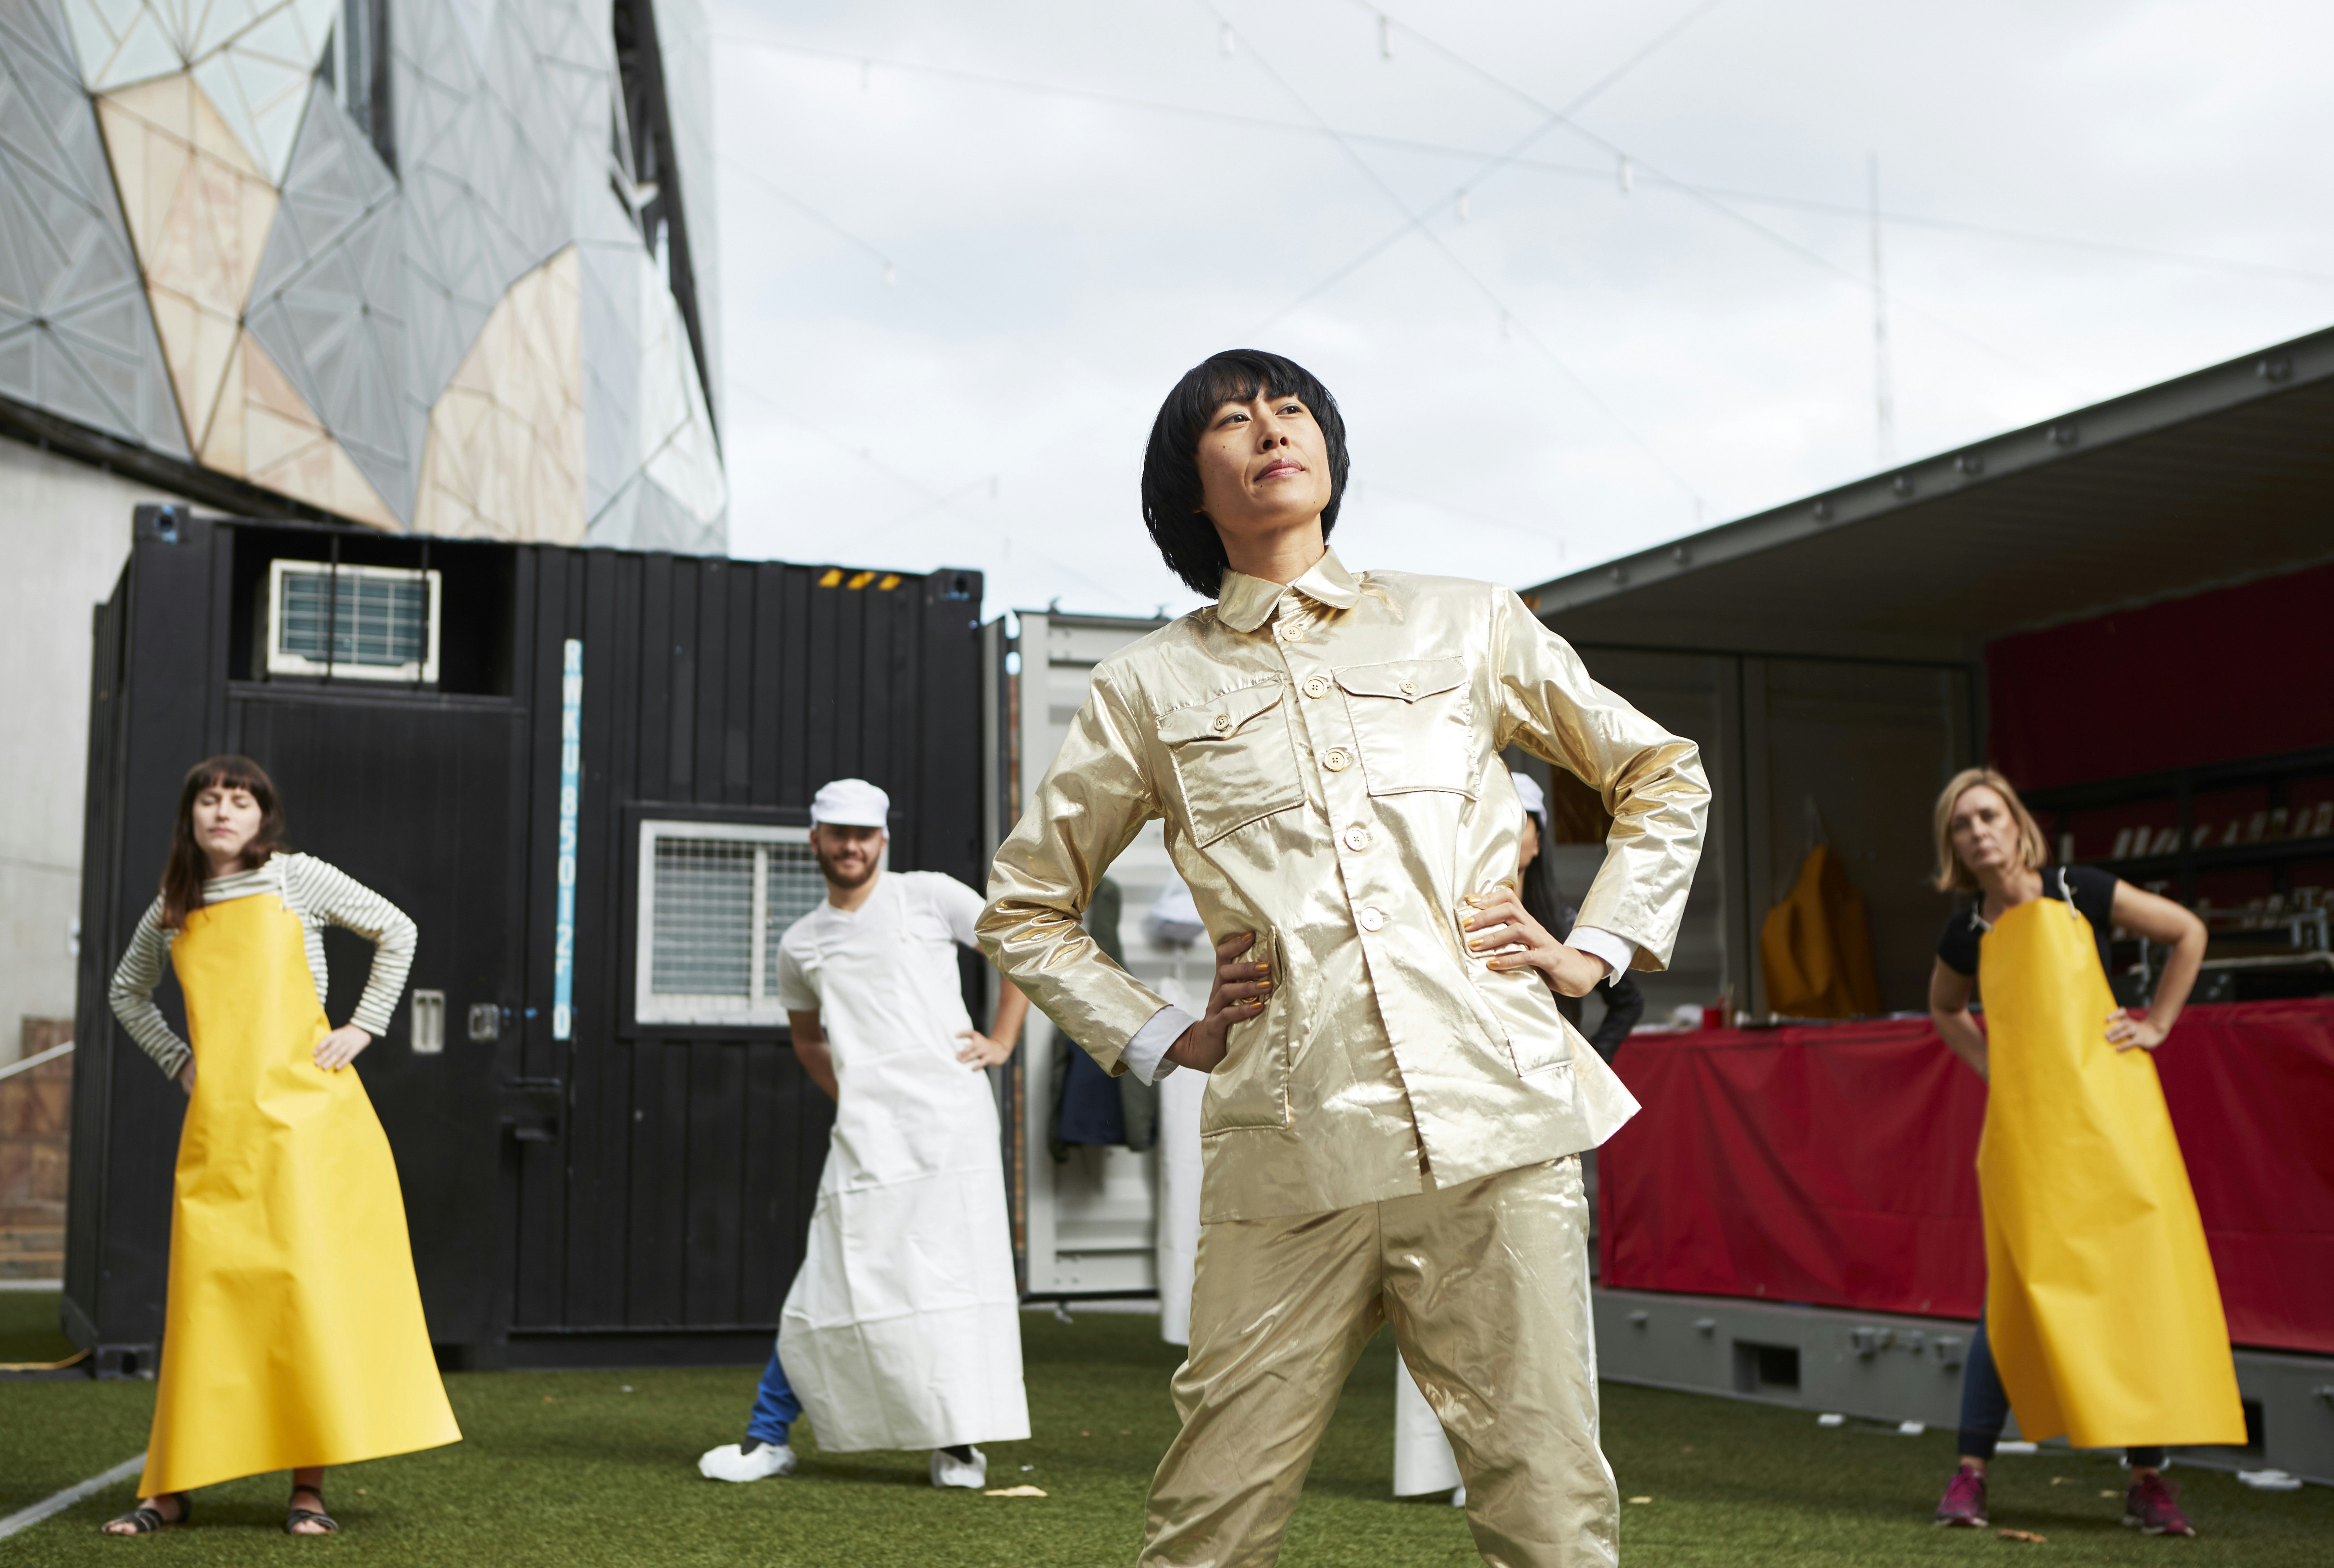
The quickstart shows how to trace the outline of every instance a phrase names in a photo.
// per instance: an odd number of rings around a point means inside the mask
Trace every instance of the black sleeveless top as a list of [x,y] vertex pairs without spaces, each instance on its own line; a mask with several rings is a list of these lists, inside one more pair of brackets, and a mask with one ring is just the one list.
[[[2069,866],[2043,870],[2044,897],[2054,901],[2068,898],[2092,926],[2103,973],[2112,974],[2109,948],[2113,896],[2118,879],[2111,873],[2092,867]],[[1979,968],[1980,942],[1989,928],[1981,918],[1982,897],[1948,919],[1936,947],[1937,956],[1947,967],[1962,976],[1973,976]]]

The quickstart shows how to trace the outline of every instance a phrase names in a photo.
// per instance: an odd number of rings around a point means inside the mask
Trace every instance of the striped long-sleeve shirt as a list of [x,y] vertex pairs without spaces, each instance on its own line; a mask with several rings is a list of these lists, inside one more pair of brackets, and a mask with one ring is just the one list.
[[[341,926],[375,943],[375,956],[369,980],[349,1022],[377,1037],[386,1032],[412,961],[419,932],[413,921],[391,902],[323,861],[303,854],[278,853],[258,869],[206,881],[204,900],[207,906],[263,892],[275,894],[303,927],[304,952],[321,1005],[327,996],[328,973],[321,930],[327,923]],[[152,1001],[176,933],[162,926],[162,900],[158,897],[141,919],[109,986],[109,1005],[124,1027],[165,1073],[175,1077],[192,1055],[188,1045],[177,1036]]]

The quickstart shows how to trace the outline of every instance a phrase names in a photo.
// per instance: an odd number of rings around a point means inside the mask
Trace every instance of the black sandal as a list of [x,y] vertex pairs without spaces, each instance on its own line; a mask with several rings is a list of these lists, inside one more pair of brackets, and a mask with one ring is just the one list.
[[[131,1535],[146,1534],[185,1524],[191,1516],[191,1499],[186,1493],[158,1494],[156,1497],[175,1496],[178,1504],[178,1515],[175,1518],[167,1518],[152,1505],[156,1499],[142,1499],[133,1510],[106,1522],[101,1528],[102,1534]],[[121,1525],[131,1525],[128,1531],[118,1531],[112,1527]]]
[[[339,1524],[320,1507],[315,1509],[304,1508],[295,1505],[289,1507],[284,1527],[287,1534],[337,1534]],[[303,1491],[313,1496],[320,1505],[325,1501],[320,1487],[295,1486],[293,1493],[295,1496]],[[296,1527],[304,1523],[313,1523],[323,1526],[320,1532],[303,1532]]]

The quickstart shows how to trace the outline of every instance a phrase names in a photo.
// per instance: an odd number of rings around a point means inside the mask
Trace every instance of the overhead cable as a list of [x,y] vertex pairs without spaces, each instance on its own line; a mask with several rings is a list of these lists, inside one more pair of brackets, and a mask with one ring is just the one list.
[[[1604,184],[1620,176],[1632,188],[1658,188],[1747,204],[1780,207],[1832,216],[1863,226],[1871,216],[1866,205],[1678,179],[1650,169],[1625,152],[1613,165],[1594,166],[1521,156],[1514,148],[1500,153],[1349,128],[1337,128],[1046,82],[725,32],[713,34],[720,41],[776,53],[947,79],[987,88],[1100,103],[1132,111],[1254,128],[1311,138],[1343,137],[1355,143],[1456,159],[1496,161],[1500,166]],[[1883,222],[2039,245],[2061,246],[2184,266],[2323,284],[2334,283],[2334,273],[2291,265],[2157,248],[1884,208]]]
[[[1522,89],[1408,24],[1398,24],[1403,31],[1452,64],[1487,82],[1519,101],[1561,121],[1567,130],[1617,159],[1628,155],[1633,164],[1660,177],[1711,210],[1818,267],[1853,284],[1861,292],[1870,292],[1873,282],[1731,207],[1685,180],[1661,172]],[[1972,333],[1900,294],[1898,303],[1949,335],[2030,375],[2072,392],[2080,392],[2058,373],[2037,366]],[[1354,0],[1355,4],[1375,12],[1366,0]]]
[[[1503,327],[1509,323],[1550,362],[1579,395],[1613,425],[1694,503],[1698,517],[1705,504],[1704,497],[1648,440],[1596,391],[1577,370],[1509,307],[1502,298],[1432,227],[1421,224],[1403,198],[1342,136],[1336,136],[1326,121],[1250,41],[1249,51],[1259,65],[1301,111],[1329,131],[1346,158],[1381,194],[1409,219],[1403,232],[1416,228],[1490,303],[1500,311]],[[1197,2],[1225,25],[1231,25],[1209,0]]]

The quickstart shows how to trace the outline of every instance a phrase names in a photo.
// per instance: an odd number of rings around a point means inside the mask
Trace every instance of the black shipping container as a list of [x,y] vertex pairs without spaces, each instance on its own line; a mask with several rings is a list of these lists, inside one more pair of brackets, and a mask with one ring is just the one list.
[[[892,794],[892,866],[944,871],[982,887],[980,575],[948,570],[928,575],[441,539],[196,517],[180,508],[140,507],[128,565],[95,622],[64,1319],[106,1375],[150,1372],[162,1324],[171,1177],[183,1099],[111,1017],[105,986],[135,924],[154,896],[184,770],[206,755],[241,751],[268,767],[287,802],[291,842],[385,894],[419,922],[420,949],[393,1025],[356,1064],[395,1150],[430,1332],[449,1365],[759,1361],[800,1256],[832,1116],[776,1024],[634,1024],[640,840],[644,820],[802,828],[813,792],[831,776],[863,775]],[[442,587],[435,683],[265,676],[270,562],[280,559],[436,571]],[[553,1038],[564,649],[583,645],[572,1039]],[[332,1018],[345,1021],[371,961],[365,943],[329,931]],[[443,1052],[412,1051],[413,991],[444,996]],[[173,980],[157,998],[182,1028]],[[968,954],[968,997],[985,990]]]

